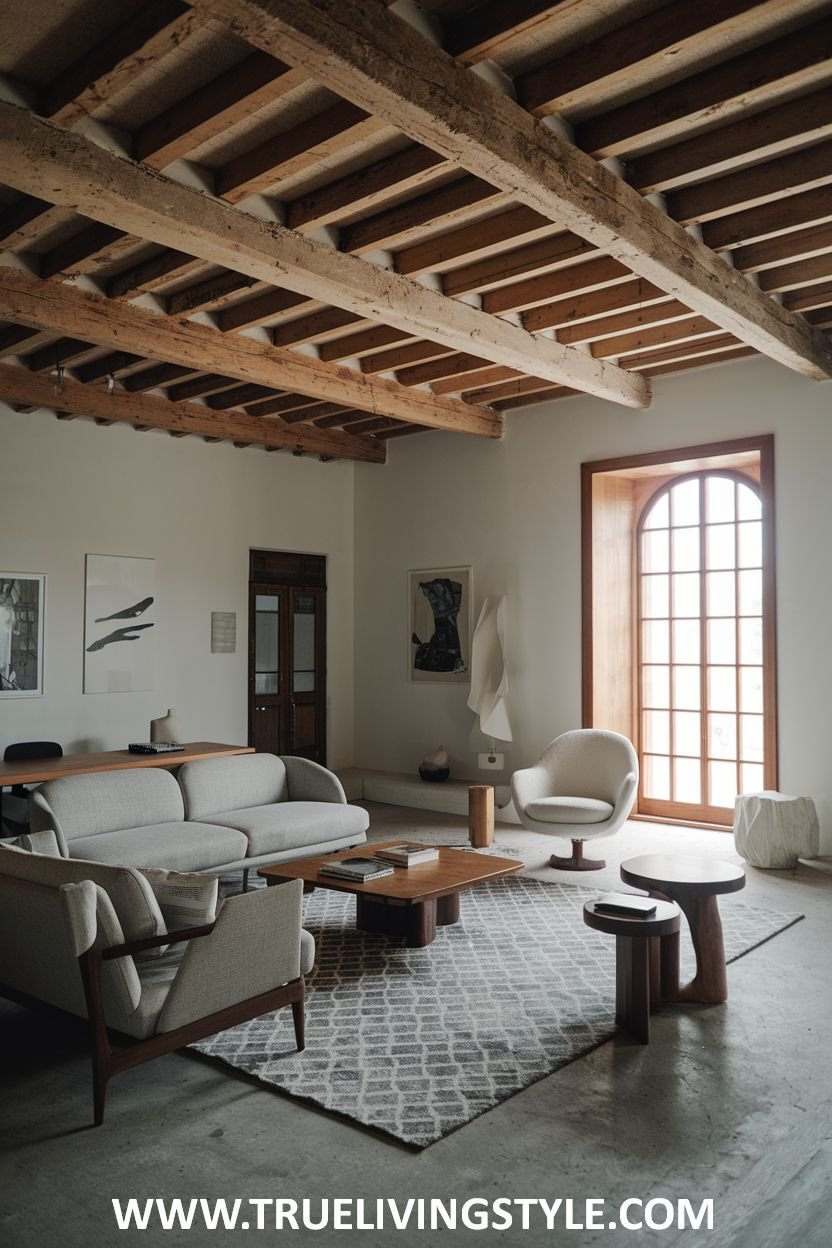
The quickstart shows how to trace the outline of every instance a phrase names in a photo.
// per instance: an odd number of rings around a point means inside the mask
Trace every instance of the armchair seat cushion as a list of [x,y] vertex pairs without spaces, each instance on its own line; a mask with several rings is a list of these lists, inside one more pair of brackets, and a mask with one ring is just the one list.
[[613,815],[614,809],[612,804],[595,798],[568,796],[554,796],[533,800],[527,804],[526,813],[532,819],[547,823],[560,824],[595,824],[605,822]]
[[243,833],[217,819],[217,825],[210,828],[203,823],[176,822],[129,828],[100,835],[73,839],[70,845],[73,857],[116,865],[143,868],[156,867],[179,871],[206,871],[246,857],[247,841]]
[[[316,845],[352,835],[363,836],[369,824],[369,815],[360,807],[330,802],[291,801],[226,811],[221,815],[202,818],[199,826],[220,824],[238,829],[248,840],[248,857],[252,858],[273,853],[308,847],[312,855]],[[244,850],[237,856],[241,858],[246,855]]]

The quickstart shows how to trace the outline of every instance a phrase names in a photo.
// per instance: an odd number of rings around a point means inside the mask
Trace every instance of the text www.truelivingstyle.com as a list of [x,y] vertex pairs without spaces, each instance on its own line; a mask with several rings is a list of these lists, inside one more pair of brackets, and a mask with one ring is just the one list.
[[645,1200],[633,1197],[616,1203],[603,1199],[475,1197],[462,1200],[423,1197],[363,1199],[349,1197],[293,1200],[289,1198],[142,1198],[112,1199],[116,1225],[119,1230],[231,1230],[278,1231],[319,1230],[339,1231],[386,1230],[548,1230],[714,1230],[714,1203],[712,1197],[698,1201],[657,1197]]

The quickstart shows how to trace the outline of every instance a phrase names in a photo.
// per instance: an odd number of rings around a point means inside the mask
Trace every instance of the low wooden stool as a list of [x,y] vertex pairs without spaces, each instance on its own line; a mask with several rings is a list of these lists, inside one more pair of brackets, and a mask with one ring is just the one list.
[[679,907],[673,902],[657,900],[655,915],[648,919],[596,913],[594,901],[586,902],[582,911],[586,926],[616,936],[616,1023],[643,1043],[650,1043],[650,1014],[665,998],[665,990],[672,985],[678,954],[678,939],[681,917]]
[[490,847],[494,840],[494,810],[495,794],[493,786],[487,785],[469,786],[469,843],[476,848]]

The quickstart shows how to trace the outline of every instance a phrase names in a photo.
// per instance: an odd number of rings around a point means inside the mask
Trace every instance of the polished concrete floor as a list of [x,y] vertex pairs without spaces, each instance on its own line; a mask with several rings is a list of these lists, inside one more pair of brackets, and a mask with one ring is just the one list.
[[[252,1240],[247,1231],[116,1231],[111,1198],[361,1197],[516,1198],[606,1198],[608,1211],[625,1198],[714,1199],[715,1230],[590,1230],[548,1233],[541,1214],[529,1231],[483,1231],[477,1243],[594,1245],[702,1243],[720,1248],[828,1248],[832,1234],[832,874],[802,865],[795,872],[748,872],[748,888],[739,898],[806,917],[729,968],[730,1000],[726,1006],[665,1009],[654,1020],[654,1041],[646,1048],[619,1036],[418,1155],[187,1055],[173,1054],[115,1078],[111,1086],[106,1124],[91,1130],[86,1036],[81,1024],[0,1004],[0,1246],[25,1248],[126,1243],[195,1245]],[[578,882],[614,885],[621,859],[662,847],[736,860],[729,836],[633,823],[604,845],[608,870]],[[371,805],[373,837],[407,836],[453,844],[465,839],[465,821],[454,817]],[[336,1237],[359,1248],[462,1243],[473,1232],[364,1229]],[[543,878],[573,879],[545,866],[553,843],[508,825],[498,828],[497,842],[519,849],[530,872]],[[288,1242],[332,1244],[334,1232],[298,1231]]]

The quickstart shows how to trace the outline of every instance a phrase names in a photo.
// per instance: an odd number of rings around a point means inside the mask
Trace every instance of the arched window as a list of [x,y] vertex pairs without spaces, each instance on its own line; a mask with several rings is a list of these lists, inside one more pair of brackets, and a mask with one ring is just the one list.
[[737,793],[763,790],[771,773],[767,763],[766,628],[764,624],[764,530],[760,490],[754,479],[735,471],[706,471],[675,477],[653,493],[641,511],[637,533],[637,643],[638,727],[641,768],[640,811],[645,814],[726,823]]

